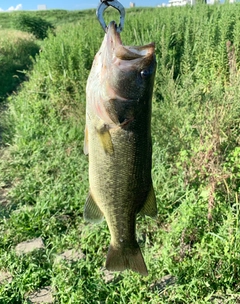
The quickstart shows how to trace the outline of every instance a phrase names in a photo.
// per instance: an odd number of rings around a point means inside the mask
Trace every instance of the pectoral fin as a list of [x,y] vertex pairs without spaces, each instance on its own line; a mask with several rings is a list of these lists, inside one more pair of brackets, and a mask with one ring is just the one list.
[[94,223],[100,223],[103,219],[104,218],[103,214],[97,205],[92,196],[90,192],[86,200],[84,208],[84,219],[89,222]]
[[157,214],[157,210],[156,199],[154,191],[152,184],[146,200],[140,212],[141,215],[146,215],[151,217],[155,217]]
[[114,150],[111,137],[109,130],[109,126],[105,124],[100,125],[102,126],[96,128],[98,136],[99,136],[101,144],[106,154],[110,154],[110,155],[114,153]]
[[84,154],[87,155],[88,155],[88,130],[87,126],[85,126],[85,130],[84,145]]

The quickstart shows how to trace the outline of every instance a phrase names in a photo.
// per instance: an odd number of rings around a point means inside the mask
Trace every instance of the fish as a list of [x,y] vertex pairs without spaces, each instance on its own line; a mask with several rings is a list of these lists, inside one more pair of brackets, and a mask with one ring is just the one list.
[[110,232],[111,238],[106,260],[106,269],[113,271],[122,271],[129,269],[145,276],[149,274],[142,254],[136,239],[136,217],[138,213],[153,217],[157,216],[157,204],[151,176],[152,158],[151,120],[152,98],[156,68],[155,44],[151,43],[143,46],[124,46],[118,33],[116,24],[113,20],[108,26],[101,47],[95,56],[87,82],[86,91],[86,120],[84,144],[84,153],[89,157],[89,192],[85,203],[83,215],[85,220],[92,223],[99,223],[105,218]]

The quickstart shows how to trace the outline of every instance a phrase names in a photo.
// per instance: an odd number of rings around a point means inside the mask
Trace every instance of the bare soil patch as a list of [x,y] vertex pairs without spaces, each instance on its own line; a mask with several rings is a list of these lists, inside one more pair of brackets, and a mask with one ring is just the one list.
[[0,274],[0,284],[9,283],[12,281],[12,277],[11,273],[7,271],[2,271],[1,269]]
[[15,248],[16,254],[18,255],[30,253],[35,250],[44,249],[45,247],[45,246],[43,242],[42,238],[36,238],[31,240],[30,240],[19,243]]
[[56,264],[62,260],[66,260],[71,262],[75,262],[81,259],[85,258],[85,256],[81,250],[80,249],[76,250],[74,249],[70,249],[65,251],[61,254],[56,256],[55,261]]
[[50,303],[54,303],[54,298],[52,294],[52,288],[49,286],[47,286],[43,288],[36,291],[35,291],[27,296],[29,303],[44,303],[48,304]]

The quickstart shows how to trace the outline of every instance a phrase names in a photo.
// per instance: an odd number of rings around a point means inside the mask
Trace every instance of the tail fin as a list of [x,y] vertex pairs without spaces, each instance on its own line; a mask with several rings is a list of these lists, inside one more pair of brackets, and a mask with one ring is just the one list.
[[106,264],[106,268],[109,270],[114,271],[122,271],[128,269],[130,269],[141,274],[142,275],[147,277],[148,273],[146,265],[140,249],[137,243],[136,242],[135,247],[128,248],[124,247],[123,246],[119,248],[115,247],[112,245],[110,245],[107,256]]

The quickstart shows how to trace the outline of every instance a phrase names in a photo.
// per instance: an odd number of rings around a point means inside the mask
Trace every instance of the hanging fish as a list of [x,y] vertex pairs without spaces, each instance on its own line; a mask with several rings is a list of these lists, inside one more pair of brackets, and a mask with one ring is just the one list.
[[151,110],[152,96],[156,66],[154,43],[139,47],[123,45],[116,25],[113,20],[108,26],[102,45],[95,57],[87,83],[86,94],[87,92],[86,120],[84,152],[89,155],[89,175],[90,191],[85,204],[84,215],[86,220],[94,223],[99,222],[105,217],[111,236],[111,240],[106,263],[106,269],[114,271],[122,271],[126,269],[130,269],[144,275],[148,274],[146,266],[135,235],[136,217],[138,213],[150,216],[156,216],[157,212],[156,201],[151,178],[152,153],[151,130]]

